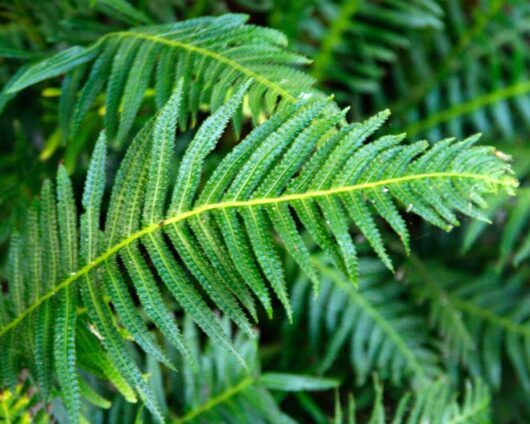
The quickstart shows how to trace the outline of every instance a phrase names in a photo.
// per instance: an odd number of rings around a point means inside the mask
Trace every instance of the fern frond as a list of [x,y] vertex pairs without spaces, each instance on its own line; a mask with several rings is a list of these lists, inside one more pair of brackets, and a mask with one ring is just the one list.
[[[423,265],[417,260],[410,262],[409,278],[413,284],[413,292],[419,301],[426,302],[431,310],[432,325],[439,330],[444,338],[451,361],[461,361],[474,376],[479,376],[495,388],[499,388],[502,373],[506,371],[501,358],[506,355],[522,386],[527,393],[530,389],[530,362],[526,351],[530,338],[530,294],[525,287],[527,276],[521,273],[505,278],[500,279],[495,272],[487,272],[477,278],[455,271],[450,271],[434,264]],[[437,290],[432,289],[433,285],[438,286]],[[467,281],[464,286],[460,281]]]
[[[384,402],[384,392],[383,387],[376,378],[374,382],[375,396],[373,401],[372,410],[367,422],[371,424],[384,424],[390,421],[394,424],[439,423],[455,424],[460,423],[488,423],[492,422],[490,407],[491,401],[491,396],[487,387],[479,380],[472,382],[466,382],[464,394],[457,394],[447,381],[441,380],[413,396],[409,393],[405,393],[398,401],[392,416],[388,412],[388,408]],[[354,396],[349,396],[347,413],[343,411],[343,406],[337,401],[335,417],[333,423],[338,424],[356,424],[357,407]]]
[[[500,271],[511,264],[515,267],[519,267],[525,263],[530,256],[530,229],[528,224],[530,217],[530,189],[527,187],[523,187],[518,190],[518,196],[514,202],[509,202],[507,206],[502,204],[506,201],[506,196],[500,195],[491,200],[491,208],[488,214],[491,218],[495,218],[503,224],[502,234],[499,238],[498,248],[495,252],[497,260],[497,265]],[[463,236],[463,244],[462,251],[465,253],[470,251],[486,234],[486,226],[477,222],[475,222],[467,226],[466,230]]]
[[[218,17],[204,17],[177,23],[133,28],[129,30],[107,34],[88,47],[74,46],[33,65],[9,83],[8,95],[47,79],[66,73],[61,92],[61,103],[64,107],[61,116],[61,127],[66,140],[75,137],[87,113],[102,92],[105,96],[105,131],[110,140],[122,141],[131,129],[145,99],[146,90],[154,88],[156,108],[160,108],[165,104],[178,80],[183,79],[183,103],[180,109],[179,124],[182,128],[195,125],[198,112],[205,107],[215,112],[239,83],[250,78],[255,82],[248,93],[248,108],[256,123],[262,114],[269,115],[286,103],[293,103],[301,93],[315,92],[311,87],[314,79],[296,69],[297,65],[308,63],[305,58],[286,49],[287,40],[283,34],[271,29],[245,24],[248,17],[244,15],[229,14]],[[240,109],[233,118],[238,131]]]
[[[403,204],[408,210],[445,229],[457,224],[456,212],[480,219],[484,194],[501,190],[512,191],[517,184],[509,167],[488,147],[474,147],[476,136],[461,142],[445,140],[430,148],[427,142],[403,144],[403,136],[386,136],[364,144],[389,115],[385,111],[361,124],[341,125],[343,113],[327,114],[329,101],[306,99],[285,107],[253,131],[224,158],[210,177],[202,182],[203,165],[252,84],[251,80],[238,87],[233,96],[202,124],[181,160],[175,181],[170,181],[175,132],[184,102],[185,84],[183,79],[156,118],[147,123],[130,146],[113,181],[108,206],[104,205],[106,138],[103,134],[96,144],[82,198],[83,213],[78,217],[69,179],[61,165],[57,181],[57,205],[50,201],[51,183],[46,184],[40,201],[48,206],[39,208],[39,221],[49,225],[42,237],[31,230],[35,225],[23,226],[24,232],[13,238],[10,261],[9,294],[2,302],[8,305],[0,315],[0,348],[8,353],[2,360],[2,381],[7,383],[21,366],[34,364],[23,340],[32,341],[35,318],[51,302],[49,321],[55,322],[54,335],[42,338],[53,345],[56,372],[71,416],[78,414],[78,390],[74,327],[78,318],[72,309],[78,300],[86,310],[89,324],[126,383],[135,390],[157,420],[163,419],[159,404],[123,342],[121,326],[147,354],[171,367],[170,359],[149,331],[131,292],[135,294],[149,319],[185,357],[190,355],[160,291],[160,280],[181,307],[213,341],[238,355],[208,301],[250,335],[254,334],[247,314],[254,316],[254,294],[272,314],[270,287],[291,316],[283,268],[272,233],[277,233],[289,253],[316,285],[319,277],[301,234],[303,226],[332,260],[353,282],[357,282],[358,262],[349,224],[353,221],[388,267],[392,267],[375,222],[378,215],[396,231],[408,251],[408,231],[395,203]],[[30,261],[51,267],[41,278],[20,265],[23,251]],[[40,249],[22,251],[22,246],[35,238]],[[54,254],[58,261],[47,261]],[[15,331],[22,336],[12,338]]]
[[[365,259],[361,261],[361,277],[358,290],[353,287],[351,283],[325,263],[321,258],[315,258],[315,263],[321,275],[321,289],[318,299],[308,296],[309,281],[301,279],[293,286],[293,300],[296,324],[308,325],[313,355],[317,354],[317,372],[322,373],[332,366],[339,356],[346,351],[354,370],[357,384],[364,384],[373,371],[397,384],[409,378],[416,388],[423,387],[441,374],[437,352],[429,344],[423,321],[419,316],[411,312],[411,306],[402,300],[403,290],[398,284],[389,280],[380,263],[374,260]],[[291,331],[298,331],[296,325]],[[303,318],[307,311],[307,321]]]
[[[191,320],[185,318],[183,324],[183,336],[189,346],[197,366],[189,367],[188,360],[172,348],[169,353],[172,360],[183,371],[165,376],[156,361],[148,360],[147,369],[150,375],[158,377],[151,379],[150,384],[164,406],[169,422],[174,424],[203,422],[216,423],[293,423],[297,422],[283,411],[276,399],[279,395],[288,396],[292,394],[327,391],[338,387],[339,381],[334,379],[304,375],[262,371],[257,341],[240,332],[233,332],[227,319],[222,320],[222,325],[238,351],[245,359],[246,367],[220,345],[209,341],[203,344],[198,329]],[[113,403],[112,410],[104,413],[105,421],[110,424],[133,421],[123,417],[147,418],[141,405],[119,403],[118,398]]]

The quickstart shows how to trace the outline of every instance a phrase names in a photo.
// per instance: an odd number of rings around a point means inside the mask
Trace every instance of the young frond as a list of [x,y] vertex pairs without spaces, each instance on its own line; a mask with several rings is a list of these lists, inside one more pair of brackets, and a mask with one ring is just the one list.
[[412,290],[418,301],[426,303],[430,309],[431,323],[443,336],[445,348],[450,354],[448,358],[455,363],[461,362],[475,376],[479,376],[495,388],[500,388],[502,374],[506,372],[502,358],[506,356],[519,379],[519,383],[526,392],[530,392],[530,362],[528,352],[530,341],[530,292],[524,287],[528,276],[523,273],[516,274],[508,278],[501,278],[492,270],[478,277],[473,277],[465,273],[452,272],[441,266],[434,264],[423,265],[419,260],[413,258],[410,263],[409,279],[412,283]]
[[367,421],[356,421],[357,405],[353,396],[349,397],[346,412],[337,398],[334,424],[351,424],[366,422],[373,424],[383,424],[391,422],[394,424],[441,423],[492,423],[491,410],[491,396],[487,387],[479,380],[466,383],[464,394],[456,393],[449,383],[443,380],[438,381],[419,393],[406,393],[398,400],[397,405],[391,416],[388,412],[388,408],[385,404],[383,387],[376,378],[374,382],[375,396],[371,408],[371,412]]
[[[354,223],[386,265],[393,269],[376,221],[378,216],[397,233],[408,252],[408,231],[397,205],[446,230],[458,224],[457,213],[480,219],[485,194],[502,190],[513,191],[515,184],[509,165],[496,156],[492,147],[474,146],[477,136],[462,141],[444,140],[429,148],[428,142],[403,143],[404,136],[385,136],[366,142],[388,117],[385,111],[362,123],[342,125],[343,113],[328,114],[329,101],[305,99],[282,108],[240,142],[207,179],[203,177],[204,161],[215,146],[246,95],[255,86],[250,80],[237,87],[233,96],[202,123],[181,160],[175,178],[170,180],[171,167],[175,167],[175,131],[185,106],[186,82],[182,79],[156,118],[148,122],[130,145],[106,195],[106,135],[102,134],[95,147],[86,179],[79,215],[70,180],[64,168],[60,165],[55,189],[48,180],[28,215],[28,221],[12,239],[9,261],[9,295],[0,297],[0,339],[2,383],[12,383],[21,367],[38,368],[43,364],[25,347],[39,343],[38,352],[53,351],[53,372],[42,372],[43,385],[52,386],[51,378],[56,375],[69,415],[78,418],[82,383],[77,372],[76,327],[87,324],[128,386],[133,388],[157,420],[164,420],[159,404],[124,342],[123,331],[154,359],[172,368],[174,364],[146,326],[143,312],[175,348],[191,359],[191,354],[176,325],[162,290],[162,286],[209,337],[241,359],[212,308],[212,304],[249,335],[254,335],[250,319],[256,319],[255,296],[272,316],[271,290],[291,316],[283,267],[274,234],[318,288],[319,275],[301,233],[303,228],[354,284],[358,278],[358,261],[349,223]],[[79,322],[78,307],[86,308],[87,318]]]
[[315,257],[314,261],[321,275],[321,289],[317,300],[309,291],[309,281],[301,278],[293,287],[293,306],[296,325],[290,330],[295,334],[303,326],[308,328],[308,337],[313,348],[311,352],[317,364],[316,369],[319,374],[327,371],[341,354],[348,356],[354,370],[357,384],[363,385],[374,371],[384,379],[389,379],[395,384],[399,384],[404,380],[410,380],[416,389],[422,388],[431,383],[441,374],[437,353],[429,343],[429,339],[422,318],[413,312],[412,305],[402,300],[404,288],[390,279],[379,262],[375,260],[363,259],[361,263],[361,276],[358,290],[348,281],[320,258]]
[[[154,103],[159,110],[167,101],[177,81],[183,80],[183,99],[178,118],[179,126],[183,128],[195,125],[199,111],[205,108],[214,111],[220,107],[237,85],[250,78],[254,83],[249,90],[246,107],[256,123],[263,115],[268,116],[286,104],[293,103],[301,93],[314,93],[312,77],[296,69],[297,65],[306,64],[307,59],[286,49],[287,41],[285,36],[276,30],[245,24],[248,15],[229,14],[218,17],[203,17],[176,23],[138,27],[125,31],[108,33],[88,47],[74,46],[31,66],[8,83],[6,94],[12,94],[41,81],[65,74],[61,89],[60,110],[61,130],[65,139],[69,140],[75,137],[86,115],[100,95],[104,95],[104,120],[107,139],[120,143],[130,131],[150,89],[154,89]],[[238,132],[242,110],[241,105],[232,118]]]

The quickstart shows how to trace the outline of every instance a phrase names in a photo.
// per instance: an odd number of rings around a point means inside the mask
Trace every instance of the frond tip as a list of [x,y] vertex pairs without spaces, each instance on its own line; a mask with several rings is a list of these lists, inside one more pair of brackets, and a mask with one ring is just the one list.
[[[202,185],[205,159],[216,145],[228,123],[238,109],[252,81],[237,86],[234,95],[201,125],[182,159],[175,182],[170,179],[176,126],[183,102],[184,84],[182,80],[158,116],[147,124],[131,144],[114,179],[105,214],[101,207],[104,194],[106,141],[103,135],[97,143],[82,198],[83,213],[79,220],[66,172],[61,168],[57,183],[58,205],[51,198],[51,183],[46,183],[40,202],[34,210],[43,226],[14,237],[10,263],[9,295],[0,299],[0,351],[9,353],[2,361],[2,380],[8,381],[16,369],[35,360],[25,356],[24,339],[32,336],[39,314],[46,310],[46,319],[58,323],[53,330],[63,333],[39,338],[54,341],[56,369],[71,416],[79,413],[79,382],[70,375],[77,368],[74,327],[90,327],[108,353],[113,369],[118,369],[126,386],[134,387],[147,407],[160,420],[164,420],[153,394],[137,365],[132,360],[122,337],[121,325],[141,348],[160,362],[173,366],[163,348],[150,333],[130,291],[134,290],[146,314],[176,348],[186,356],[189,352],[158,286],[163,283],[177,302],[211,339],[238,355],[207,299],[249,335],[254,334],[248,315],[255,317],[254,295],[272,315],[271,289],[291,315],[284,274],[273,233],[278,235],[286,249],[315,284],[320,280],[301,232],[305,230],[353,282],[357,279],[358,261],[349,223],[353,222],[388,267],[392,268],[375,219],[379,216],[396,231],[408,251],[408,232],[397,203],[445,230],[458,223],[455,212],[481,219],[484,194],[516,187],[509,165],[497,157],[491,147],[474,146],[477,136],[462,141],[444,140],[429,148],[428,142],[403,143],[403,135],[381,137],[369,143],[364,143],[385,121],[389,112],[383,112],[362,123],[342,126],[343,113],[325,114],[329,102],[308,98],[285,107],[245,137]],[[27,272],[20,267],[21,249],[29,242],[39,247],[28,252],[32,263],[45,264],[46,271]],[[77,299],[86,307],[88,319],[76,317],[72,311]],[[27,337],[11,337],[15,328]],[[50,386],[50,373],[43,374],[44,383]],[[61,308],[44,308],[59,301]]]

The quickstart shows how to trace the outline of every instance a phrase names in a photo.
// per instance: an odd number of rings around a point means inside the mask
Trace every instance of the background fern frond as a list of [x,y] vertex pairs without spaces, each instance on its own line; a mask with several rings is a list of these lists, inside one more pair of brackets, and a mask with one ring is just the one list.
[[430,28],[441,28],[442,9],[435,1],[421,0],[411,2],[397,1],[370,2],[350,0],[335,1],[323,0],[292,3],[274,11],[271,18],[272,23],[298,42],[297,48],[314,59],[310,73],[321,83],[337,87],[336,94],[339,102],[348,102],[346,92],[371,93],[378,89],[385,74],[384,65],[397,60],[398,52],[410,46],[411,38],[407,30],[416,34]]
[[[291,392],[328,390],[338,386],[338,380],[281,373],[261,373],[256,341],[252,340],[240,333],[234,335],[236,348],[244,357],[249,369],[243,368],[232,355],[218,345],[209,343],[204,351],[200,349],[197,330],[189,320],[185,325],[185,338],[193,345],[192,350],[201,356],[196,360],[200,365],[196,371],[178,374],[171,381],[171,402],[178,417],[171,421],[175,423],[193,422],[197,420],[212,422],[253,422],[288,423],[294,421],[279,409],[270,391]],[[204,391],[204,386],[208,387],[208,392]],[[224,326],[228,329],[226,320]]]
[[[528,276],[524,273],[516,274],[509,278],[500,279],[495,273],[490,271],[479,277],[474,277],[455,271],[448,271],[439,265],[433,264],[424,265],[417,258],[410,262],[409,278],[412,283],[412,291],[419,301],[426,303],[431,311],[431,324],[443,335],[445,348],[450,354],[447,358],[456,364],[460,361],[471,374],[485,379],[493,387],[500,388],[502,374],[508,372],[508,367],[504,365],[506,358],[510,364],[511,369],[515,372],[523,389],[528,393],[529,387],[530,365],[528,361],[527,348],[530,335],[528,291],[525,282]],[[468,283],[463,286],[459,283],[463,280]]]
[[527,72],[529,59],[525,45],[530,28],[527,23],[530,11],[526,2],[513,1],[507,6],[504,1],[483,2],[479,7],[468,9],[464,3],[450,0],[445,6],[447,31],[437,31],[415,39],[409,51],[400,56],[400,60],[390,67],[390,89],[382,89],[372,97],[376,108],[389,104],[397,119],[394,123],[413,137],[426,136],[433,139],[448,131],[459,137],[470,132],[480,131],[489,137],[500,136],[509,140],[528,132],[527,116],[530,110],[530,84]]
[[316,371],[320,373],[326,372],[341,357],[348,357],[353,367],[356,383],[362,386],[374,371],[382,378],[391,380],[394,385],[404,380],[410,380],[415,388],[425,387],[441,374],[439,355],[434,346],[429,345],[429,338],[422,319],[414,312],[412,303],[403,300],[403,289],[399,284],[391,280],[380,262],[367,259],[361,260],[361,276],[358,289],[319,258],[315,260],[321,275],[321,290],[317,299],[308,291],[309,283],[306,279],[300,279],[293,287],[293,300],[296,326],[287,330],[293,343],[297,343],[297,335],[304,326],[309,328],[309,338],[312,348],[309,352]]
[[[121,142],[130,131],[141,108],[146,102],[146,90],[155,89],[148,102],[160,109],[169,97],[176,81],[183,79],[184,101],[180,110],[179,125],[183,128],[196,124],[198,112],[204,108],[214,111],[222,104],[237,85],[251,77],[255,82],[248,94],[248,109],[256,122],[262,114],[269,115],[286,103],[293,103],[301,93],[312,93],[313,79],[295,68],[308,62],[305,58],[286,49],[287,40],[279,31],[246,24],[247,16],[234,14],[217,17],[203,17],[179,23],[134,28],[127,31],[108,33],[89,47],[74,46],[33,65],[9,84],[8,93],[15,93],[33,84],[65,73],[61,91],[61,127],[65,140],[75,137],[86,115],[100,94],[104,94],[104,119],[107,138]],[[233,118],[239,132],[241,109]],[[80,92],[77,102],[75,95]]]

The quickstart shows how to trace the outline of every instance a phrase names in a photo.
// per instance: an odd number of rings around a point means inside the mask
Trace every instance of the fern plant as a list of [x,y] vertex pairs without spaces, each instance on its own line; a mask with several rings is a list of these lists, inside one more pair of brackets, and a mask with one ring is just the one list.
[[[446,276],[460,267],[452,253],[462,249],[449,232],[463,221],[474,220],[464,248],[468,249],[495,216],[488,204],[504,207],[519,186],[508,155],[467,132],[474,126],[446,127],[462,138],[410,142],[384,125],[391,112],[370,110],[370,117],[352,124],[341,104],[346,86],[366,93],[354,100],[353,116],[359,116],[358,100],[367,99],[362,108],[397,104],[399,126],[425,126],[391,99],[407,102],[396,86],[386,91],[383,70],[407,69],[408,56],[396,54],[407,39],[403,29],[423,27],[426,40],[410,42],[410,56],[431,49],[429,36],[452,38],[441,25],[444,10],[451,12],[445,27],[453,28],[458,8],[421,0],[410,11],[401,2],[365,3],[294,5],[294,10],[322,11],[322,15],[300,14],[296,27],[310,27],[341,11],[329,34],[317,34],[322,50],[303,50],[315,60],[311,77],[301,69],[311,61],[287,48],[287,38],[277,30],[245,22],[250,18],[240,12],[165,23],[152,4],[115,0],[52,2],[38,15],[52,26],[32,33],[46,40],[29,44],[23,36],[4,52],[9,64],[1,70],[8,79],[0,95],[4,121],[26,133],[39,165],[40,195],[29,201],[31,192],[21,196],[19,209],[5,210],[13,223],[0,297],[0,401],[30,385],[27,405],[2,402],[4,415],[67,422],[103,421],[114,422],[314,422],[343,421],[340,402],[353,389],[357,401],[349,403],[349,422],[366,417],[371,422],[385,422],[385,410],[396,412],[394,422],[490,422],[490,393],[504,387],[512,373],[528,391],[528,365],[525,354],[527,312],[523,269],[506,282],[475,264],[461,276],[465,286]],[[252,9],[251,22],[282,22],[282,7],[273,2],[260,5],[203,2],[190,11],[159,0],[161,10],[193,15],[199,10]],[[503,263],[507,261],[526,213],[524,192],[506,229]],[[54,31],[49,16],[84,17],[85,39]],[[466,45],[501,12],[502,2],[493,2],[462,37]],[[345,60],[330,53],[357,46],[360,66],[333,73]],[[6,8],[14,22],[41,9],[22,0]],[[31,106],[22,126],[14,120],[23,100],[42,92],[43,104]],[[338,103],[313,85],[337,80]],[[523,76],[511,49],[506,49],[501,65]],[[420,105],[429,90],[413,81],[410,101]],[[427,270],[410,252],[420,247],[420,258],[437,255],[440,271],[426,258]],[[388,385],[390,396],[383,401],[381,385],[366,383],[374,373]],[[297,30],[291,33],[297,46],[313,43]],[[507,12],[523,19],[525,8],[517,3]],[[8,167],[0,169],[2,180],[13,181]],[[440,79],[453,69],[447,56]],[[438,232],[427,243],[422,231]],[[499,46],[514,41],[499,34]],[[495,397],[492,406],[494,417],[501,402]],[[12,160],[20,167],[25,165],[15,152]],[[56,177],[48,171],[60,159]],[[43,109],[47,118],[32,126]],[[36,190],[24,172],[19,178]],[[515,105],[525,115],[524,98]],[[471,377],[473,389],[462,390]],[[337,390],[335,404],[328,388]],[[442,119],[453,122],[452,112]],[[357,37],[344,43],[347,34]]]
[[[53,349],[56,371],[71,418],[76,421],[79,414],[79,388],[75,358],[76,305],[79,290],[96,334],[117,364],[125,380],[137,390],[151,412],[162,419],[158,405],[126,351],[109,306],[102,298],[106,292],[126,330],[146,352],[171,367],[171,362],[149,334],[125,283],[129,276],[147,315],[185,355],[187,350],[167,309],[141,251],[143,247],[161,279],[181,307],[212,339],[238,354],[195,286],[199,284],[214,304],[243,330],[252,335],[249,317],[257,317],[252,294],[257,297],[270,316],[272,312],[268,283],[290,316],[291,312],[281,264],[270,235],[273,227],[289,252],[318,287],[318,275],[294,219],[293,212],[316,241],[354,282],[359,271],[354,244],[348,231],[349,214],[383,261],[392,268],[373,217],[376,212],[395,230],[408,250],[408,231],[393,201],[401,202],[411,211],[444,228],[457,223],[453,210],[480,217],[472,205],[484,202],[480,194],[511,187],[516,183],[507,173],[509,169],[489,148],[471,147],[476,138],[457,143],[447,140],[428,150],[425,143],[402,145],[402,136],[385,136],[362,147],[364,140],[385,121],[385,112],[362,124],[348,125],[333,131],[344,114],[318,117],[328,104],[324,101],[302,101],[277,114],[250,133],[240,145],[224,159],[199,192],[202,164],[240,103],[250,83],[239,88],[231,99],[202,124],[182,159],[175,184],[170,184],[169,175],[175,130],[183,93],[183,81],[155,120],[147,124],[129,148],[113,183],[102,234],[99,226],[105,178],[105,135],[98,140],[88,172],[82,199],[83,213],[78,217],[69,178],[61,166],[57,178],[57,204],[53,198],[51,182],[44,185],[40,204],[35,204],[27,217],[27,233],[13,236],[9,264],[10,295],[6,300],[0,333],[6,348],[3,371],[6,381],[14,378],[18,361],[42,362],[43,358],[25,358],[13,335],[17,327],[33,328],[39,315],[34,342],[39,353]],[[22,248],[31,244],[30,272],[25,272],[21,264]],[[49,376],[43,376],[42,386],[50,386]],[[52,305],[53,297],[59,298],[57,307]]]

